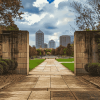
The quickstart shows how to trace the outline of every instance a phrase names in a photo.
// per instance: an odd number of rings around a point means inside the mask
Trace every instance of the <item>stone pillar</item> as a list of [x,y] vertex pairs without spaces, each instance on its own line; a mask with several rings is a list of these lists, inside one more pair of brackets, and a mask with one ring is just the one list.
[[[10,31],[3,31],[4,33],[2,37],[3,37],[2,46],[2,58],[5,59],[10,59],[15,58],[18,63],[18,66],[15,71],[16,74],[24,74],[28,75],[29,73],[29,35],[28,31],[11,31],[14,32],[14,34],[17,34],[17,38],[13,38],[13,45],[12,43],[12,39],[11,34],[13,33],[10,33]],[[16,49],[18,50],[18,53],[16,54],[15,48]],[[16,46],[17,43],[17,48]],[[9,39],[8,37],[9,35]]]
[[97,44],[96,44],[94,39],[96,34],[99,32],[97,31],[76,31],[74,34],[74,71],[75,75],[82,75],[87,74],[89,73],[85,71],[84,66],[85,64],[90,63],[95,63],[97,62],[98,64],[98,57],[97,48]]

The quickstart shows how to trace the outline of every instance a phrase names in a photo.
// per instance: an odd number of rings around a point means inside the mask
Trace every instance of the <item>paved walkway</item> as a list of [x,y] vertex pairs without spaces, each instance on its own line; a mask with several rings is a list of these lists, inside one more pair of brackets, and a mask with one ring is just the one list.
[[100,100],[100,90],[98,89],[93,85],[88,83],[81,79],[77,79],[79,78],[76,76],[69,70],[54,59],[46,59],[45,61],[35,68],[29,72],[29,74],[26,78],[19,82],[15,84],[14,84],[6,89],[0,91],[0,100]]

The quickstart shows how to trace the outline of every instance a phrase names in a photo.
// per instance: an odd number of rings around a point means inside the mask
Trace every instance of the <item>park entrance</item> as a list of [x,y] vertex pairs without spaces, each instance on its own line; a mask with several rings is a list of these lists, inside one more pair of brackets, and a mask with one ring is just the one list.
[[[15,73],[21,74],[25,74],[28,75],[29,73],[29,35],[28,31],[2,31],[2,34],[0,34],[0,56],[4,59],[12,59],[17,61],[18,62],[18,66],[16,70],[15,69]],[[88,63],[92,63],[99,62],[100,64],[100,55],[99,57],[100,49],[100,45],[97,44],[96,40],[98,40],[100,44],[100,35],[99,33],[100,31],[75,31],[74,36],[74,74],[76,75],[80,75],[87,74],[87,73],[84,68],[84,65]]]

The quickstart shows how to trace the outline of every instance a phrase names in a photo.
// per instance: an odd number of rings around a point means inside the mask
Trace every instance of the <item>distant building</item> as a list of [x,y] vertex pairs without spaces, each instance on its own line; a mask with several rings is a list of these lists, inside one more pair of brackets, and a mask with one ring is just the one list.
[[73,42],[74,40],[74,35],[69,35],[71,40],[70,43],[71,44],[75,42]]
[[32,47],[37,47],[34,45],[32,45]]
[[48,48],[52,48],[55,49],[55,45],[56,47],[55,42],[54,40],[50,40],[48,44]]
[[47,44],[45,42],[44,44],[44,48],[47,48]]
[[41,48],[39,47],[44,48],[44,33],[40,30],[39,29],[36,33],[36,49]]
[[67,44],[70,43],[71,43],[70,38],[71,37],[67,35],[64,35],[60,36],[60,45],[67,47]]

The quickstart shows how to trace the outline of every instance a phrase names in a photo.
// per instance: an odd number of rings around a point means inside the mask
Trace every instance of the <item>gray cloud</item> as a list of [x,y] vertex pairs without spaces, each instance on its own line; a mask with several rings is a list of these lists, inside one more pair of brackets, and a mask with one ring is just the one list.
[[[58,41],[60,36],[63,35],[74,35],[74,30],[69,26],[72,25],[76,30],[77,28],[77,26],[75,24],[75,14],[77,14],[68,10],[72,10],[74,9],[70,7],[69,3],[73,1],[73,0],[68,1],[64,2],[60,2],[57,9],[54,4],[55,3],[48,4],[50,3],[45,4],[43,8],[40,10],[39,11],[39,7],[36,7],[32,5],[32,4],[37,1],[35,0],[22,0],[22,4],[24,7],[24,9],[20,9],[20,11],[27,13],[26,15],[24,14],[23,20],[19,20],[19,18],[16,22],[16,19],[14,19],[15,23],[19,28],[21,30],[27,30],[29,33],[29,42],[31,46],[34,45],[35,45],[35,33],[40,29],[44,34],[44,42],[47,43],[48,43],[51,38],[56,42],[56,47],[60,46],[59,45],[59,41]],[[39,18],[43,15],[41,14],[45,14],[45,16],[41,18]],[[23,24],[21,23],[22,21],[23,23]],[[30,25],[28,24],[31,23]]]

